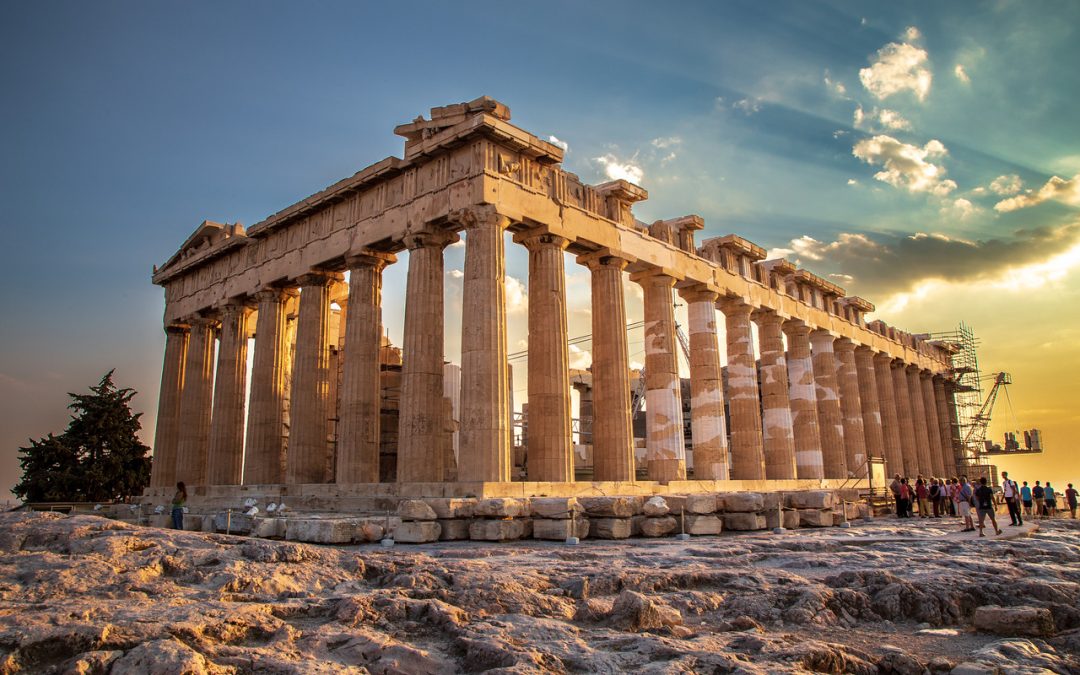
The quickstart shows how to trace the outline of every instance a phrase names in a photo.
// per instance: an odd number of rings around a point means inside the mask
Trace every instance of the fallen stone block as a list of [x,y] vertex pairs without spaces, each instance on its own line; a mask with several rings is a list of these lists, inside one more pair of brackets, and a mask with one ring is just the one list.
[[442,528],[440,523],[436,521],[407,521],[399,524],[393,531],[393,538],[396,543],[427,543],[439,540]]
[[589,519],[579,517],[571,519],[546,519],[538,518],[532,520],[532,538],[542,540],[553,540],[562,541],[570,537],[576,537],[582,540],[588,536],[590,528]]
[[185,514],[183,517],[183,529],[186,531],[193,531],[198,532],[203,531],[203,516],[194,514]]
[[536,518],[553,519],[567,519],[575,517],[583,511],[575,496],[567,498],[531,498],[530,503],[531,515]]
[[528,505],[524,500],[516,498],[490,498],[478,500],[474,506],[473,513],[475,517],[490,518],[514,518],[528,515]]
[[993,605],[989,605],[976,608],[973,621],[975,628],[981,631],[1006,636],[1029,636],[1040,637],[1052,635],[1055,631],[1055,626],[1052,614],[1048,608],[1038,607],[1004,607]]
[[356,521],[351,519],[318,519],[292,518],[286,520],[286,529],[285,536],[286,540],[325,544],[340,544],[352,542],[356,528]]
[[592,538],[605,539],[625,539],[631,536],[633,527],[631,518],[591,518],[589,533]]
[[434,511],[438,519],[442,520],[446,519],[467,518],[473,517],[475,507],[477,500],[474,498],[434,498],[425,500]]
[[507,519],[503,520],[473,520],[469,527],[469,540],[490,541],[503,541],[520,539],[525,536],[525,524],[522,520],[514,519]]
[[470,537],[469,530],[471,519],[463,518],[455,518],[453,519],[440,519],[437,521],[441,526],[440,541],[463,540],[468,540]]
[[730,492],[720,495],[719,503],[719,510],[728,513],[755,513],[764,509],[764,500],[761,493],[753,492]]
[[831,509],[799,509],[798,511],[801,527],[832,527],[835,523],[833,513]]
[[720,517],[713,515],[707,515],[697,514],[695,515],[687,515],[685,519],[686,523],[686,533],[693,535],[713,535],[720,534],[723,528],[723,522]]
[[171,515],[166,514],[164,515],[150,515],[148,518],[148,526],[163,529],[172,529],[172,522]]
[[647,517],[640,514],[632,517],[631,520],[631,537],[637,537],[641,536],[641,530],[642,524]]
[[220,512],[215,515],[214,526],[215,531],[222,533],[245,535],[250,534],[253,528],[254,521],[254,517],[245,515],[239,512],[234,511],[232,512]]
[[640,497],[579,497],[578,502],[589,516],[605,518],[628,518],[640,512],[642,501]]
[[663,498],[667,504],[671,515],[676,515],[685,512],[686,495],[665,495]]
[[415,499],[407,499],[399,502],[396,512],[399,517],[404,521],[419,521],[436,520],[437,516],[434,510],[428,503],[423,500]]
[[665,516],[661,517],[649,517],[644,519],[641,524],[641,535],[645,537],[660,537],[672,535],[676,532],[678,525],[676,518],[671,516]]
[[766,516],[754,513],[736,512],[734,513],[726,513],[723,517],[723,526],[725,530],[743,531],[762,530],[766,528]]
[[788,502],[787,506],[798,509],[821,509],[832,508],[836,502],[836,498],[834,493],[830,491],[805,491],[801,492],[795,492],[787,494]]
[[718,508],[718,501],[716,493],[687,494],[684,507],[687,514],[708,514],[715,513]]
[[377,542],[383,539],[386,533],[383,522],[378,522],[369,520],[365,520],[357,524],[354,536],[354,541],[370,543]]
[[652,517],[658,517],[668,515],[670,508],[664,497],[657,495],[645,501],[643,505],[643,514]]
[[771,510],[775,511],[779,505],[786,504],[786,494],[781,492],[767,492],[762,494],[762,510],[766,511]]
[[285,538],[286,532],[286,523],[285,519],[279,518],[254,518],[250,535],[262,538]]
[[800,516],[798,511],[788,510],[782,512],[783,517],[781,526],[781,517],[777,510],[764,511],[767,529],[774,529],[780,526],[789,529],[794,529],[800,527]]

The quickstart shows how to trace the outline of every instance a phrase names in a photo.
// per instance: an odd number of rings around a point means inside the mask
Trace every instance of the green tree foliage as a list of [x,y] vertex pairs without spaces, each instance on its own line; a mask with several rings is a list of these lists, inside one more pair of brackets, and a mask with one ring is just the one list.
[[112,380],[113,371],[109,371],[88,394],[71,394],[72,419],[64,433],[59,436],[50,435],[20,449],[20,462],[24,476],[11,492],[25,501],[99,501],[122,500],[141,493],[149,481],[151,461],[148,455],[149,449],[138,437],[141,413],[132,413],[129,402],[137,394],[133,389],[116,387]]

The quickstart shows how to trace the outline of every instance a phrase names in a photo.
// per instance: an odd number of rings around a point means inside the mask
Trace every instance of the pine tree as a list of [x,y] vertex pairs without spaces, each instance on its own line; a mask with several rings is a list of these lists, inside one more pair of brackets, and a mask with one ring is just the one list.
[[140,493],[149,481],[150,467],[149,448],[138,439],[141,413],[132,413],[129,402],[137,394],[133,389],[116,387],[112,380],[113,371],[108,371],[97,386],[90,387],[91,394],[69,394],[73,401],[69,406],[73,413],[71,421],[63,434],[31,442],[31,447],[21,449],[23,455],[20,460],[24,472],[23,479],[12,491],[25,501],[100,501],[123,500]]

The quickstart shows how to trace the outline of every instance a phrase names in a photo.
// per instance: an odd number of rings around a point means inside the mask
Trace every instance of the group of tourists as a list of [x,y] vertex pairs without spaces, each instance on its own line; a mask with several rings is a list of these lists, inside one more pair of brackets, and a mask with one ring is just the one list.
[[[986,478],[980,478],[977,484],[970,483],[966,475],[956,478],[925,478],[920,474],[912,485],[907,477],[896,474],[890,486],[896,505],[897,517],[915,517],[916,510],[921,518],[959,517],[963,519],[963,532],[979,530],[979,536],[984,536],[985,520],[989,519],[996,533],[1001,534],[996,518],[997,499],[1000,494],[1008,509],[1012,526],[1022,526],[1024,517],[1051,518],[1058,514],[1058,494],[1049,482],[1036,481],[1034,487],[1029,487],[1027,480],[1020,485],[1008,477],[1008,472],[1003,472],[1000,493],[989,485]],[[1079,494],[1070,482],[1062,496],[1072,518],[1076,517]],[[977,528],[972,515],[973,508],[978,519]]]

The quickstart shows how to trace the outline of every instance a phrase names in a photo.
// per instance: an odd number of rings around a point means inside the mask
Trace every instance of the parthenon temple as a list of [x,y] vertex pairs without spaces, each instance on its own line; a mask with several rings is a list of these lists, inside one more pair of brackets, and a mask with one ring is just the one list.
[[[471,102],[438,107],[393,131],[405,139],[404,157],[388,157],[247,228],[205,221],[152,277],[165,290],[165,346],[150,493],[166,494],[178,479],[206,493],[346,494],[436,497],[499,495],[572,495],[603,487],[607,494],[706,489],[758,490],[837,486],[872,479],[871,466],[906,475],[954,475],[958,449],[951,345],[867,319],[875,305],[784,259],[767,259],[765,249],[735,234],[694,241],[705,221],[693,214],[645,224],[632,211],[648,192],[624,179],[589,186],[561,167],[564,150],[511,124],[508,106],[484,96]],[[528,249],[528,358],[524,433],[517,437],[507,346],[506,247]],[[569,258],[591,274],[592,366],[586,371],[570,371],[565,262]],[[444,249],[465,240],[460,364],[445,364]],[[408,250],[402,345],[388,343],[382,321],[383,271]],[[645,343],[644,369],[631,370],[627,334],[626,284],[642,288]],[[675,302],[688,307],[687,378],[679,374]],[[644,425],[634,423],[635,408],[643,408]],[[571,386],[581,393],[576,411]]]

